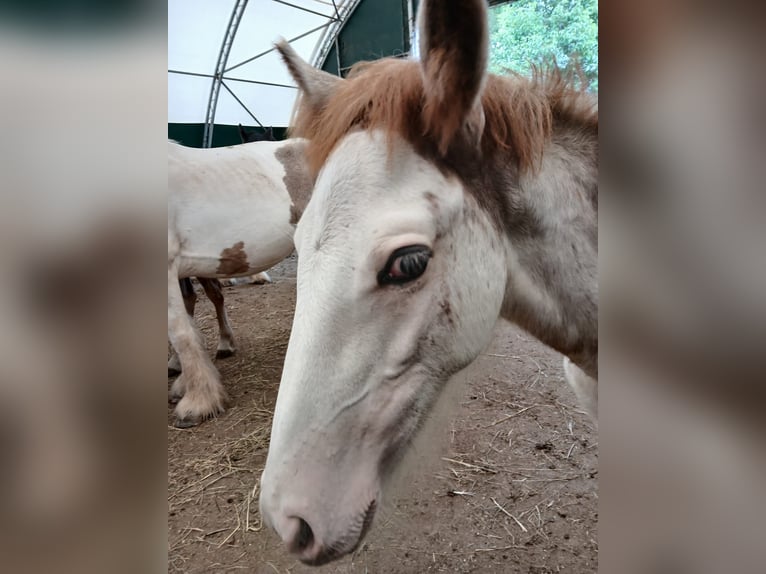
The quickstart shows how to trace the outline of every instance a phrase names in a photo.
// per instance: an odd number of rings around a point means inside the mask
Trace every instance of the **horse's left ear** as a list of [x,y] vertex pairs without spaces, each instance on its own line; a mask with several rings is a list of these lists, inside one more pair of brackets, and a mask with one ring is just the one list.
[[425,95],[423,117],[425,129],[436,138],[440,152],[444,154],[452,141],[461,129],[467,129],[469,133],[479,136],[483,130],[484,120],[481,104],[481,97],[487,73],[488,45],[488,18],[486,0],[421,0],[418,17],[420,56],[424,75]]
[[308,62],[304,61],[286,40],[282,39],[275,44],[275,48],[280,54],[290,73],[302,92],[303,100],[316,109],[321,109],[333,93],[336,88],[343,79],[312,67]]

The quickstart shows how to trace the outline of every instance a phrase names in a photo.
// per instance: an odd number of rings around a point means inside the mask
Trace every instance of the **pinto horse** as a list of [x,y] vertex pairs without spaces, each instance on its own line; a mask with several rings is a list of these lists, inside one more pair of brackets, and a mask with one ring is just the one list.
[[[222,279],[201,277],[197,278],[207,297],[214,304],[219,330],[219,340],[216,354],[216,358],[223,358],[231,356],[236,350],[233,331],[230,325],[225,307],[222,286],[233,286],[237,285],[270,283],[271,279],[266,271],[247,277],[234,277]],[[238,123],[238,130],[242,143],[246,143],[262,141],[277,141],[274,137],[272,127],[265,128],[262,132],[246,128]],[[180,287],[187,313],[193,318],[197,297],[190,277],[179,279]],[[174,350],[168,362],[168,375],[175,375],[181,372],[181,365],[177,354]]]
[[[238,123],[239,134],[242,143],[247,143],[263,141],[277,141],[274,136],[272,127],[264,128],[263,132],[247,128]],[[249,284],[257,284],[272,283],[271,279],[267,272],[264,271],[249,277],[233,277],[220,280],[220,284],[224,286],[233,286]]]
[[515,323],[565,356],[565,374],[585,408],[595,417],[597,389],[597,233],[598,113],[595,98],[573,85],[572,78],[554,68],[540,70],[531,78],[487,74],[488,36],[486,0],[422,0],[419,15],[421,61],[386,59],[356,65],[345,80],[311,68],[285,41],[276,45],[301,92],[293,133],[308,139],[307,158],[317,185],[294,235],[298,257],[296,310],[277,399],[268,457],[261,480],[260,506],[263,518],[301,561],[318,566],[357,549],[373,519],[385,485],[450,377],[473,361],[488,344],[499,317]]
[[[189,298],[184,298],[178,279],[193,277],[213,279],[253,275],[269,268],[292,253],[294,229],[310,196],[313,184],[304,156],[305,141],[294,139],[281,142],[259,142],[221,148],[202,149],[188,148],[172,142],[168,143],[169,194],[168,199],[168,334],[182,371],[171,387],[170,398],[176,405],[176,426],[185,427],[195,425],[223,411],[225,394],[217,371],[208,357],[190,316]],[[207,294],[218,308],[223,306],[223,297],[206,288]],[[220,324],[225,313],[218,313],[222,336],[231,330],[227,323]],[[203,287],[216,284],[203,282]]]

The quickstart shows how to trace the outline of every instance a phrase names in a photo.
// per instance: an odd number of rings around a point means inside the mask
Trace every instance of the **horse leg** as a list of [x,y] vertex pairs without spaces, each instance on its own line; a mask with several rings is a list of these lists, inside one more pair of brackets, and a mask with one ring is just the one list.
[[[193,319],[197,298],[197,296],[192,284],[191,278],[178,279],[185,308],[188,315]],[[181,371],[181,365],[177,354],[173,348],[172,350],[171,356],[168,362],[168,376],[173,376],[179,374]]]
[[272,283],[272,280],[268,274],[264,271],[252,276],[252,283],[260,285],[263,284]]
[[224,297],[221,288],[220,282],[216,279],[210,279],[198,278],[206,294],[215,307],[219,329],[219,341],[216,354],[216,358],[220,359],[233,355],[236,350],[234,339],[233,331],[229,323],[228,316],[224,304]]
[[250,284],[261,285],[273,282],[267,272],[261,272],[254,275],[242,277],[226,278],[219,281],[222,286],[236,286]]
[[182,428],[193,426],[223,411],[225,393],[220,381],[218,373],[206,353],[200,336],[195,328],[191,318],[186,311],[177,276],[177,264],[171,263],[168,269],[168,336],[173,347],[177,352],[183,371],[171,387],[171,399],[176,398],[180,399],[176,407],[176,426]]
[[580,405],[597,424],[598,398],[598,387],[596,379],[589,376],[567,358],[565,356],[564,361],[564,368],[565,378],[570,386],[574,391]]

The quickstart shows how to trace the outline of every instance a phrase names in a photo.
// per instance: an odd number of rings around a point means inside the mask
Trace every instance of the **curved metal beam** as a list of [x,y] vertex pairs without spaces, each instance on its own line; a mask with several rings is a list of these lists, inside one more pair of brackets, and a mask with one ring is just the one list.
[[[339,2],[340,6],[333,0],[333,4],[336,10],[337,17],[327,29],[315,48],[312,58],[314,67],[321,69],[325,62],[330,51],[336,44],[338,36],[342,30],[349,18],[362,0],[346,0]],[[339,76],[341,71],[339,65]]]
[[249,0],[235,0],[230,19],[220,48],[215,70],[211,84],[210,94],[208,100],[203,136],[203,147],[208,148],[212,145],[213,130],[218,99],[224,73],[233,42],[243,14]]

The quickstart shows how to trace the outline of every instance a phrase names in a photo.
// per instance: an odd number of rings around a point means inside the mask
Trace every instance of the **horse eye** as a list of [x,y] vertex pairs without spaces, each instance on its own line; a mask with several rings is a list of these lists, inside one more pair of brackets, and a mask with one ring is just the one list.
[[378,282],[381,286],[391,284],[403,284],[414,280],[421,276],[425,271],[432,253],[429,247],[422,245],[413,245],[397,249],[390,255],[388,260],[383,268],[378,274]]

